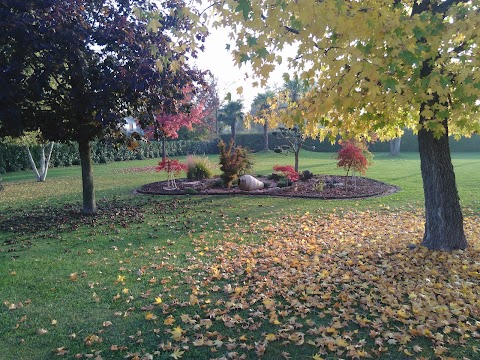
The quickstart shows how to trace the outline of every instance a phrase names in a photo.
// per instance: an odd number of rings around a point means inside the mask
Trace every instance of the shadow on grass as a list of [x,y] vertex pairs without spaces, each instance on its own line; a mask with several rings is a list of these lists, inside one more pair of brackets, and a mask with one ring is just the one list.
[[72,203],[61,206],[45,206],[32,209],[28,208],[17,209],[11,208],[4,210],[4,215],[0,219],[0,232],[22,235],[29,235],[36,234],[42,237],[49,237],[53,233],[63,233],[73,231],[81,227],[93,228],[102,226],[127,228],[134,224],[139,224],[144,222],[146,211],[150,214],[159,214],[166,215],[184,211],[194,205],[192,199],[181,199],[177,198],[155,199],[151,197],[137,197],[121,199],[106,199],[98,201],[98,212],[94,215],[84,215],[80,213],[81,206],[77,203]]
[[49,238],[54,237],[58,234],[71,232],[81,228],[92,228],[104,226],[112,228],[127,228],[134,224],[144,223],[145,212],[162,214],[175,211],[183,206],[181,201],[177,199],[167,199],[157,200],[145,197],[146,198],[134,198],[102,200],[98,202],[98,211],[94,216],[83,215],[80,211],[81,206],[77,203],[72,203],[61,206],[50,206],[38,207],[33,209],[29,208],[16,209],[12,208],[6,209],[0,219],[0,233],[16,235],[4,241],[3,245],[12,245],[20,236],[30,236],[34,234],[41,238]]

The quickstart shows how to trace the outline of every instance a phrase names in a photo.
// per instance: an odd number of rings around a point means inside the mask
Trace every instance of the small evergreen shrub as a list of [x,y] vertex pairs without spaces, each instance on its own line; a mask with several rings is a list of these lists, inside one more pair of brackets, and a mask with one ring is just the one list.
[[213,188],[220,188],[224,187],[224,183],[222,179],[220,178],[216,180],[212,185]]
[[240,147],[234,147],[234,143],[232,138],[228,146],[221,140],[218,145],[220,153],[220,170],[222,171],[221,178],[223,180],[225,187],[230,188],[235,181],[239,176],[252,170],[253,166],[253,162],[251,154],[248,149]]
[[187,178],[190,180],[197,180],[197,181],[213,177],[213,165],[207,157],[201,157],[189,155],[186,160],[186,164],[188,169],[187,172]]
[[192,188],[188,187],[190,188],[185,188],[184,190],[186,194],[190,195],[194,195],[198,194],[198,191],[193,188]]
[[275,173],[271,173],[273,174],[268,175],[267,179],[275,181],[279,181],[282,177],[282,175]]
[[305,181],[309,180],[313,177],[313,173],[312,172],[308,170],[304,170],[301,174],[300,176],[300,180]]
[[280,188],[287,187],[292,185],[292,182],[285,177],[283,177],[278,181],[277,186]]

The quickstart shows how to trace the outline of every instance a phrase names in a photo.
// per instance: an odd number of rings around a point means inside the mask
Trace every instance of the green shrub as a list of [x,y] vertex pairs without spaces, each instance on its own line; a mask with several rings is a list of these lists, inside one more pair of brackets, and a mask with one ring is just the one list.
[[186,164],[188,169],[187,172],[187,178],[190,180],[202,180],[207,178],[211,178],[213,175],[213,165],[207,157],[201,157],[189,155],[186,160]]
[[222,172],[221,177],[226,187],[230,188],[236,179],[241,175],[253,169],[253,162],[251,154],[249,150],[240,146],[234,147],[233,139],[231,139],[228,147],[222,139],[218,145],[220,153],[220,169]]
[[305,170],[301,173],[300,178],[300,180],[305,181],[310,180],[313,176],[314,175],[311,171],[307,170]]
[[196,189],[192,188],[188,187],[190,188],[186,188],[184,189],[185,193],[186,194],[190,195],[194,195],[198,194],[198,191]]
[[278,181],[277,186],[281,188],[290,186],[292,185],[291,181],[290,181],[285,177],[283,177]]
[[212,185],[213,188],[220,188],[224,187],[224,183],[222,179],[220,178],[216,180],[215,181]]
[[273,173],[269,175],[268,174],[267,179],[275,181],[279,181],[282,177],[282,175],[275,173]]

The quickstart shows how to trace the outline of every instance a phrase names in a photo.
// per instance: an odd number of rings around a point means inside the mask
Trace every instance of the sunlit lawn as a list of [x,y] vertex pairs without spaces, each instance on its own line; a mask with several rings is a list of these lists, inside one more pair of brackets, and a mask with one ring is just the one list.
[[[153,172],[130,172],[123,169],[154,165],[158,160],[123,162],[94,166],[99,215],[95,217],[83,217],[78,214],[81,198],[80,168],[75,167],[50,170],[46,183],[35,183],[29,171],[3,175],[5,190],[0,193],[0,326],[0,359],[96,358],[111,359],[125,358],[246,359],[261,357],[269,359],[329,359],[370,357],[388,359],[429,358],[476,358],[480,326],[480,273],[479,210],[480,154],[460,153],[453,156],[460,197],[466,218],[465,226],[470,244],[468,251],[451,254],[432,253],[415,246],[421,241],[423,196],[418,154],[404,154],[397,158],[378,153],[366,176],[401,187],[400,192],[386,197],[348,201],[247,197],[159,197],[134,195],[133,190],[143,184],[164,179],[166,175]],[[303,152],[299,168],[319,174],[342,174],[331,154]],[[255,155],[255,174],[269,174],[275,164],[293,164],[293,158],[271,153]]]

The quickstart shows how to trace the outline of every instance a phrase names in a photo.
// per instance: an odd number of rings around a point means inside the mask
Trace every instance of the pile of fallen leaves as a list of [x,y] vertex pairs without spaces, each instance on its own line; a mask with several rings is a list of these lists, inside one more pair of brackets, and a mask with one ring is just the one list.
[[[309,347],[303,354],[311,354],[314,359],[379,357],[390,358],[392,353],[404,356],[425,355],[448,359],[450,347],[470,346],[470,352],[478,351],[471,340],[480,338],[480,243],[477,217],[466,218],[465,226],[470,242],[469,250],[450,253],[428,251],[418,245],[423,232],[423,216],[417,213],[382,213],[365,211],[285,217],[277,224],[265,222],[262,231],[269,235],[265,243],[242,244],[241,232],[212,248],[202,236],[197,240],[197,265],[189,267],[204,270],[198,276],[189,278],[192,291],[186,301],[163,302],[158,296],[146,309],[145,321],[155,323],[156,331],[163,335],[156,354],[164,353],[174,358],[186,357],[196,348],[208,348],[212,358],[225,359],[246,359],[270,354],[274,358],[290,358],[292,347]],[[260,230],[252,228],[243,232]]]
[[[423,214],[416,212],[335,211],[329,214],[286,215],[275,222],[268,220],[237,224],[225,231],[223,240],[216,239],[208,232],[192,233],[190,239],[195,245],[195,252],[173,253],[168,247],[176,242],[170,241],[163,248],[155,247],[155,253],[162,254],[154,263],[142,263],[142,259],[122,264],[114,286],[119,290],[110,303],[115,314],[111,321],[104,322],[99,331],[73,341],[82,341],[87,352],[74,357],[149,359],[155,358],[222,359],[282,358],[343,359],[379,358],[390,359],[474,359],[463,354],[475,354],[480,336],[480,251],[479,216],[466,217],[465,228],[470,246],[467,250],[449,253],[429,251],[418,245],[423,235]],[[121,344],[110,342],[109,331],[115,331],[120,322],[138,321],[138,331]],[[129,291],[129,267],[135,270],[136,284],[142,283],[145,291],[139,295]],[[160,269],[171,271],[172,276],[160,278],[156,276]],[[57,349],[56,355],[69,354],[68,345]]]
[[151,165],[153,166],[135,167],[125,168],[120,170],[121,173],[128,173],[147,172],[153,172],[157,171],[158,165]]

